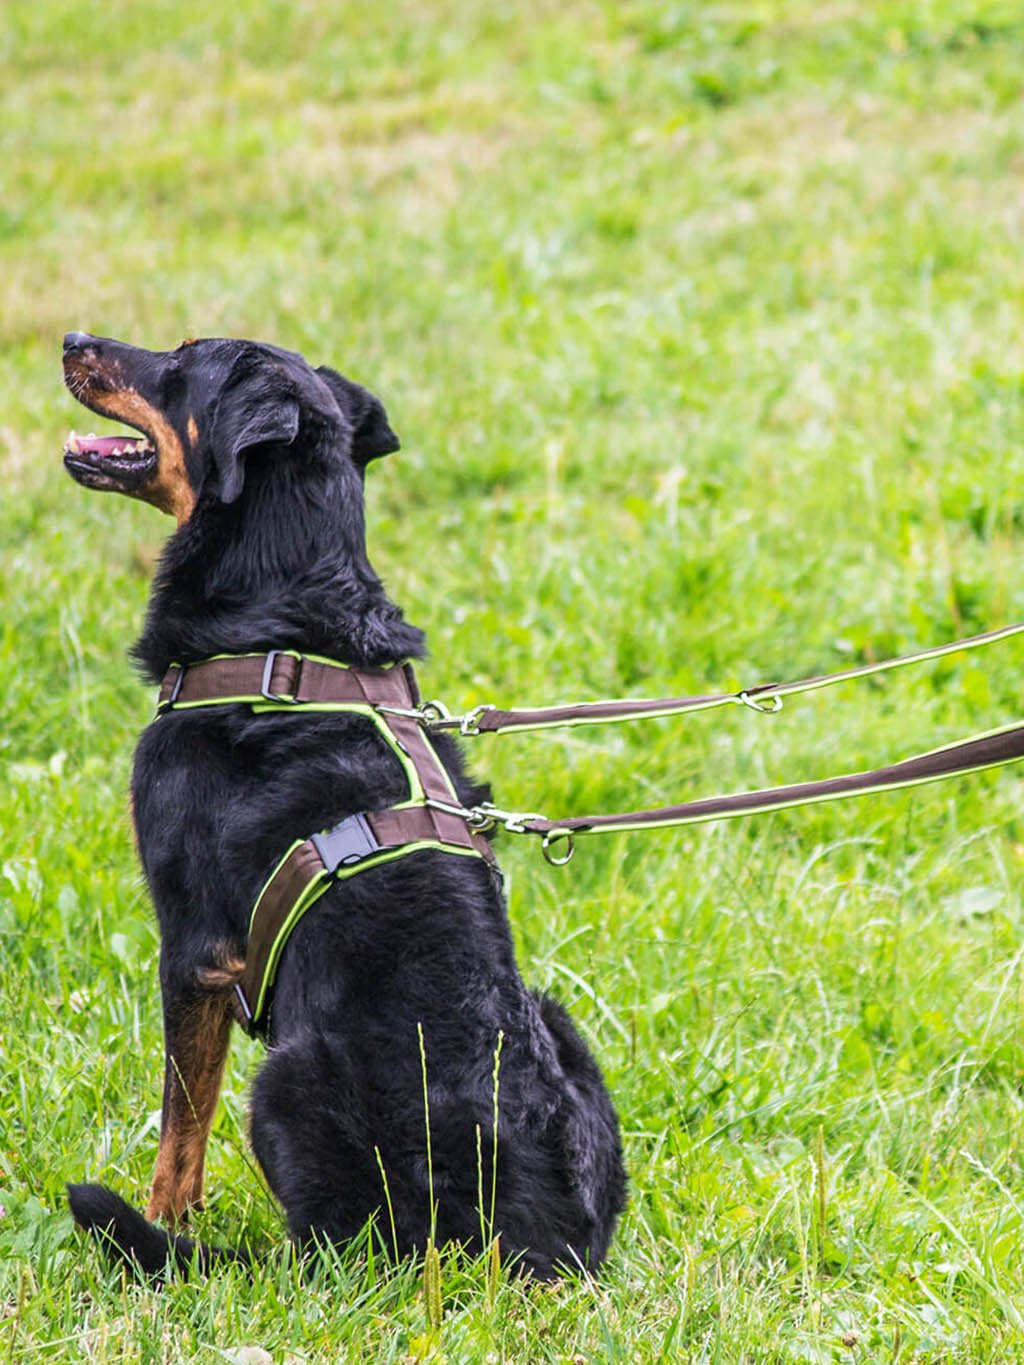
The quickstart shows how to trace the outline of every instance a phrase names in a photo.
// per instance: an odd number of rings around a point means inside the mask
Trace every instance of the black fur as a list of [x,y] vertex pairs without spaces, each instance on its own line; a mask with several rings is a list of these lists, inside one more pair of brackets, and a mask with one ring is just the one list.
[[[337,884],[302,920],[287,946],[276,982],[268,1057],[253,1086],[251,1143],[297,1243],[351,1238],[375,1215],[383,1245],[404,1255],[425,1247],[431,1228],[431,1178],[438,1239],[482,1250],[480,1182],[487,1220],[494,1174],[492,1080],[500,1038],[495,1231],[505,1257],[542,1279],[581,1264],[594,1270],[605,1255],[625,1194],[617,1120],[597,1066],[564,1011],[552,1000],[527,991],[518,973],[503,895],[485,862],[426,850]],[[200,341],[165,356],[107,342],[119,371],[182,432],[193,414],[200,433],[187,458],[196,507],[165,548],[135,658],[150,681],[157,682],[170,664],[218,655],[290,647],[360,665],[379,665],[423,654],[422,634],[403,620],[368,563],[364,541],[362,478],[365,461],[398,446],[379,400],[330,370],[313,371],[298,355],[244,342]],[[290,843],[362,810],[384,807],[408,795],[397,763],[369,722],[347,715],[254,714],[247,707],[221,707],[164,716],[145,729],[137,749],[132,787],[139,848],[161,928],[160,975],[168,1040],[206,989],[207,972],[244,951],[250,908],[272,867]],[[148,1274],[166,1261],[205,1266],[219,1253],[168,1237],[100,1187],[76,1186],[70,1194],[73,1213]],[[479,800],[454,743],[439,746],[464,802]],[[420,1029],[428,1079],[432,1172],[428,1172]]]
[[76,1222],[99,1238],[112,1259],[122,1262],[137,1275],[150,1279],[160,1279],[165,1275],[170,1262],[179,1273],[186,1275],[194,1268],[206,1273],[215,1261],[229,1260],[248,1265],[251,1260],[245,1252],[215,1248],[166,1231],[147,1220],[115,1193],[98,1184],[70,1184],[67,1188],[69,1205]]

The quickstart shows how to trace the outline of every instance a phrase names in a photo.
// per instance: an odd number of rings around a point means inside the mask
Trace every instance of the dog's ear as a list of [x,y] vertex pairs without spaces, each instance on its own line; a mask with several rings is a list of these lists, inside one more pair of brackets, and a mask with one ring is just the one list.
[[342,412],[353,426],[352,459],[361,466],[365,466],[370,460],[397,451],[400,447],[399,439],[390,425],[383,405],[379,399],[368,390],[328,367],[322,366],[316,370],[330,390]]
[[244,482],[244,456],[254,447],[271,444],[291,444],[297,436],[300,417],[299,403],[290,386],[271,371],[258,367],[242,376],[222,394],[214,415],[212,431],[212,451],[217,473],[220,501],[231,504],[240,496]]

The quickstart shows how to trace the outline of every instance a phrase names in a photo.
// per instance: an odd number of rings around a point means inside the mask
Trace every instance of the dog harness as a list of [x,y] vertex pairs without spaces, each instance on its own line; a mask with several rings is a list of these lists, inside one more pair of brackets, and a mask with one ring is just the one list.
[[235,988],[247,1033],[265,1035],[274,980],[287,939],[302,916],[334,883],[425,849],[485,860],[497,868],[489,841],[472,825],[425,728],[416,678],[409,663],[381,669],[358,669],[327,659],[281,649],[267,653],[216,657],[190,665],[173,664],[163,679],[156,714],[221,705],[248,705],[255,713],[281,711],[352,713],[372,722],[404,771],[409,787],[409,798],[387,808],[352,814],[331,829],[294,842],[276,865],[257,898],[251,915],[245,969]]

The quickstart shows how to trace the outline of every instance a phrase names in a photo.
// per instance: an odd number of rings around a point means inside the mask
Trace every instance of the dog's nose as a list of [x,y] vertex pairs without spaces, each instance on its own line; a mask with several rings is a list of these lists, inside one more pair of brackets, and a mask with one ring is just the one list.
[[82,349],[91,343],[94,339],[90,334],[79,332],[69,332],[64,336],[63,348],[65,353],[71,351]]

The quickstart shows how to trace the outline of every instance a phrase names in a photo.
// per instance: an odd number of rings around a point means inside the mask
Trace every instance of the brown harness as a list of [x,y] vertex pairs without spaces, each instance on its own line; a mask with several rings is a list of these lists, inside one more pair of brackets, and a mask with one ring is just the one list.
[[264,654],[218,657],[188,666],[171,665],[159,693],[158,713],[238,703],[260,711],[311,711],[362,715],[373,722],[403,768],[409,782],[409,799],[384,809],[352,814],[332,829],[294,842],[274,869],[258,897],[251,916],[245,968],[236,990],[247,1032],[265,1031],[274,978],[285,942],[300,917],[334,882],[424,849],[480,858],[497,867],[490,843],[472,824],[420,718],[420,699],[413,669],[408,663],[383,669],[357,669],[313,656],[277,650]]

